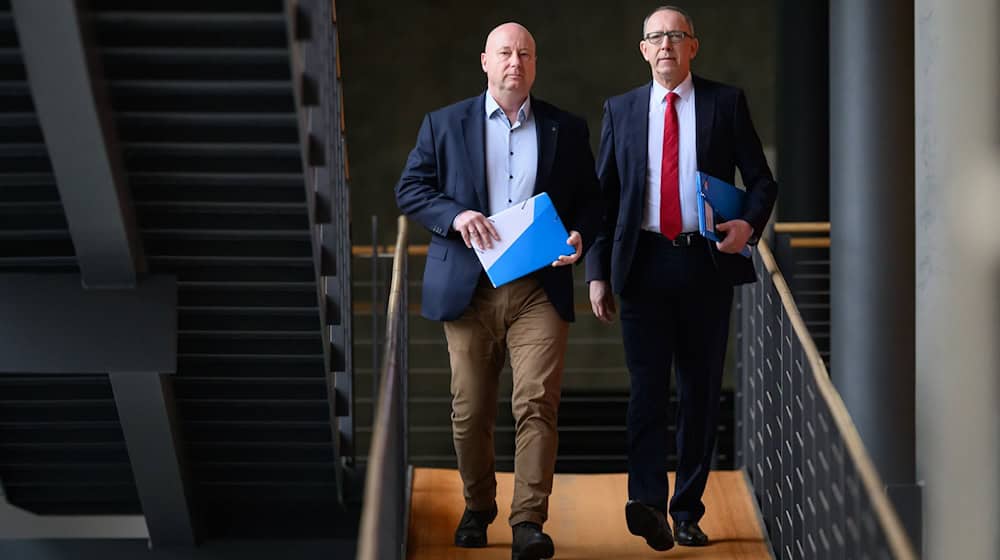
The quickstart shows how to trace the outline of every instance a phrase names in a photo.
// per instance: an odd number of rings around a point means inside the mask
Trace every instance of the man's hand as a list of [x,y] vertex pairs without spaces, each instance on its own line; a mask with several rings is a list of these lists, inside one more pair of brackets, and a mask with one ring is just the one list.
[[720,252],[732,254],[738,253],[743,250],[753,232],[751,225],[747,221],[739,219],[735,219],[717,225],[716,230],[725,234],[725,236],[722,241],[716,243],[717,247]]
[[582,246],[582,239],[580,234],[575,230],[570,232],[570,235],[566,242],[568,245],[572,245],[575,249],[575,253],[569,256],[563,255],[559,256],[557,260],[552,263],[553,267],[563,266],[572,264],[576,262],[581,258],[583,249]]
[[494,240],[499,242],[500,238],[494,226],[482,213],[472,210],[466,210],[457,215],[454,220],[452,226],[454,230],[460,233],[464,242],[467,247],[472,248],[473,242],[482,250],[492,247]]
[[614,316],[616,312],[616,304],[608,282],[600,280],[592,280],[589,284],[589,292],[593,313],[601,321],[609,324],[614,320]]

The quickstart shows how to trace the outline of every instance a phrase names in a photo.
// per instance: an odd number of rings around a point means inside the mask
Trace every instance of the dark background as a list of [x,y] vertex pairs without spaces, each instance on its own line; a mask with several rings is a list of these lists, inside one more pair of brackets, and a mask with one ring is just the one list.
[[[500,3],[459,0],[392,1],[342,0],[337,1],[347,140],[350,168],[354,243],[370,243],[370,216],[377,213],[382,224],[382,241],[392,241],[398,211],[392,193],[424,113],[480,93],[486,88],[479,59],[488,31],[505,21],[516,21],[526,26],[536,38],[538,57],[534,95],[588,119],[592,143],[596,154],[603,100],[651,80],[650,71],[638,49],[643,17],[661,3],[644,1],[548,0],[512,0]],[[773,146],[775,138],[775,92],[776,0],[758,1],[716,0],[675,3],[692,15],[701,47],[692,69],[704,77],[744,87],[757,129],[766,148]],[[427,234],[418,226],[411,230],[413,243],[426,242]]]

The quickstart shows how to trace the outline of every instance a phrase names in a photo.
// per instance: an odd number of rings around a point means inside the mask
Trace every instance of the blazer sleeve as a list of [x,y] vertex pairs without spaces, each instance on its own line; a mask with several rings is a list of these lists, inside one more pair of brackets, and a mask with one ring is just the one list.
[[766,226],[777,196],[777,186],[765,157],[761,143],[752,122],[744,92],[740,90],[736,98],[734,110],[734,128],[736,152],[736,162],[746,187],[748,195],[742,219],[750,223],[754,230],[750,242],[755,244]]
[[610,280],[612,247],[619,210],[621,186],[615,152],[614,118],[610,101],[606,101],[604,107],[597,165],[597,175],[603,208],[597,234],[586,260],[586,281],[600,280],[605,281]]
[[447,236],[455,217],[466,208],[444,193],[439,166],[432,119],[429,113],[422,122],[415,146],[408,157],[395,191],[398,206],[405,215],[416,220],[433,233],[442,236]]

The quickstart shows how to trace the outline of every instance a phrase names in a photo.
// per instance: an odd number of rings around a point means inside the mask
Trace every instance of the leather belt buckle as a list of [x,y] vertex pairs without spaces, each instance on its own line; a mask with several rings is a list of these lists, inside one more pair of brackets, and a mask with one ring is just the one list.
[[684,233],[680,233],[674,240],[669,240],[673,246],[678,247],[691,247],[694,243],[700,236],[697,232],[686,232]]

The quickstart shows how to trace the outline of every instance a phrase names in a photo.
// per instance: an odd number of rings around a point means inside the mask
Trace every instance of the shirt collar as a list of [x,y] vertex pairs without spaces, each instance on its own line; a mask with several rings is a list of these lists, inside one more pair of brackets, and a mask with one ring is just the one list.
[[[497,102],[488,91],[486,94],[485,108],[485,112],[487,119],[492,118],[498,110],[502,113],[504,112]],[[518,121],[523,122],[527,121],[531,114],[531,97],[529,95],[518,111]]]
[[650,99],[650,108],[658,107],[665,102],[666,95],[671,91],[678,94],[682,101],[687,101],[693,93],[694,89],[693,85],[692,74],[689,72],[686,78],[677,86],[673,90],[669,90],[654,80],[652,84]]

